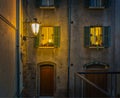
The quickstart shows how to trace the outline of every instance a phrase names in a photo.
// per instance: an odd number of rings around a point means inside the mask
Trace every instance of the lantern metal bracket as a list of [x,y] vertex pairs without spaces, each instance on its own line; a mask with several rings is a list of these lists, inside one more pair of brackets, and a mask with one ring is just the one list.
[[23,36],[22,38],[25,42],[27,39],[28,38],[36,38],[36,36]]
[[[22,39],[22,40],[26,41],[28,37],[29,38],[36,38],[37,34],[38,34],[40,25],[41,23],[37,21],[37,18],[33,18],[33,21],[29,21],[27,18],[25,23],[27,23],[31,24],[32,30],[34,34],[34,36],[24,36],[23,34]],[[33,23],[33,27],[32,25]],[[39,25],[39,26],[38,27],[38,25]],[[37,29],[36,30],[36,28],[37,28]]]

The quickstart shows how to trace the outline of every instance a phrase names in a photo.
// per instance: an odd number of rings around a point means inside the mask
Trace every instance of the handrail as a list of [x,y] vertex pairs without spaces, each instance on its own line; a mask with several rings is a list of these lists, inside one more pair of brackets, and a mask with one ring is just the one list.
[[120,74],[120,71],[110,71],[104,72],[100,71],[94,72],[90,71],[92,72],[88,72],[84,71],[86,72],[78,72],[76,73],[83,74]]
[[109,96],[111,96],[111,94],[107,92],[92,82],[86,78],[83,78],[85,77],[77,73],[74,73],[83,80],[97,89],[103,93]]
[[[86,82],[97,89],[104,94],[112,98],[115,98],[115,91],[114,93],[112,92],[113,88],[113,86],[111,86],[112,88],[111,87],[111,92],[106,91],[91,81],[85,77],[83,75],[88,74],[106,74],[115,75],[116,78],[116,74],[120,74],[120,71],[108,71],[104,72],[100,71],[94,72],[89,72],[85,70],[80,71],[82,72],[78,72],[74,73],[74,83],[76,83],[76,76],[79,76],[77,77],[82,78],[80,79]],[[75,85],[74,88],[74,94],[75,94],[76,88],[76,84],[73,85]],[[116,90],[116,89],[117,88],[113,89]],[[73,96],[75,97],[76,95]],[[116,79],[115,81],[117,81]],[[112,76],[111,77],[112,79]],[[112,80],[111,81],[112,83]],[[81,75],[81,74],[82,74],[82,75]]]
[[15,30],[16,30],[16,27],[7,19],[2,15],[0,13],[0,19],[10,26],[12,28]]

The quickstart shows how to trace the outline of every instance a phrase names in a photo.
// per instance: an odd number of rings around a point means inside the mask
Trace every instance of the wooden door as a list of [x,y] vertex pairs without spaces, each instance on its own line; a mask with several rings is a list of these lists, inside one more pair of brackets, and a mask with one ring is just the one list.
[[40,96],[53,96],[54,92],[54,66],[50,65],[44,65],[40,67]]
[[[89,80],[94,83],[98,86],[104,90],[107,90],[107,74],[86,74],[85,77]],[[85,85],[85,96],[84,94],[85,98],[87,97],[88,98],[106,98],[107,96],[94,87],[87,83]],[[106,70],[87,70],[87,72],[99,72],[102,71],[100,72],[104,71],[103,72]]]

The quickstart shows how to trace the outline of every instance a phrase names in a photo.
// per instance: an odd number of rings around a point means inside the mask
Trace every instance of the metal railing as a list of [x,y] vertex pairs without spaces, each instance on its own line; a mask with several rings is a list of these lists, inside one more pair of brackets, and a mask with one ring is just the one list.
[[15,30],[16,30],[16,29],[15,25],[11,23],[8,19],[1,14],[0,15],[0,19],[6,23],[8,25]]
[[[82,71],[83,72],[78,72],[74,74],[74,98],[86,98],[86,94],[85,92],[86,92],[86,85],[89,86],[87,85],[91,86],[93,88],[92,91],[94,88],[94,93],[96,90],[103,94],[108,98],[120,98],[120,96],[118,94],[118,89],[120,89],[120,85],[118,82],[118,77],[120,80],[120,75],[120,71],[114,72],[113,71],[107,72],[99,72],[101,71],[96,72],[92,72]],[[99,75],[103,75],[103,74],[107,76],[105,80],[107,79],[107,88],[105,89],[101,88],[100,86],[95,83],[93,82],[95,81],[89,81],[91,80],[87,79],[86,75],[91,75],[89,74]],[[92,98],[94,97],[92,96],[87,96],[87,98]],[[99,93],[98,96],[93,96],[95,97],[95,98],[99,97],[99,98],[102,98],[100,97],[99,96]],[[90,87],[87,87],[88,90],[87,91],[89,91],[89,88]],[[120,83],[120,81],[119,79],[119,81]],[[120,94],[120,91],[119,92]]]

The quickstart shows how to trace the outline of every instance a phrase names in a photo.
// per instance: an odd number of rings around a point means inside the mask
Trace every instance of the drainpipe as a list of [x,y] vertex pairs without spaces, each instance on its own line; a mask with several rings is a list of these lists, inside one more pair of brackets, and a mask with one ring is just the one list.
[[[114,17],[111,17],[112,22],[113,26],[114,29],[113,29],[115,33],[114,32],[112,36],[113,40],[113,51],[112,49],[113,59],[112,57],[113,63],[112,70],[115,71],[117,71],[117,67],[116,64],[117,66],[116,59],[116,42],[115,37],[116,39],[116,33],[118,29],[118,24],[119,26],[118,19],[120,18],[116,17],[120,14],[118,13],[119,11],[118,6],[118,2],[116,2],[120,0],[115,0],[111,3],[113,4],[112,15],[110,15]],[[115,96],[117,93],[117,82],[116,84],[117,80],[116,76],[118,75],[113,75],[111,76],[112,80],[111,79],[112,83],[111,86],[112,84],[111,94],[112,94],[111,98],[115,98]]]
[[67,0],[68,6],[68,10],[67,8],[68,12],[67,11],[68,15],[68,74],[67,87],[67,95],[69,98],[70,88],[70,58],[71,54],[70,56],[71,44],[71,0]]
[[19,10],[20,6],[20,0],[16,0],[16,75],[17,73],[16,78],[17,80],[16,87],[17,85],[16,90],[17,88],[16,94],[18,98],[20,97],[20,44],[19,37],[20,39],[19,28],[19,23],[20,23],[19,19],[19,15],[20,9]]

